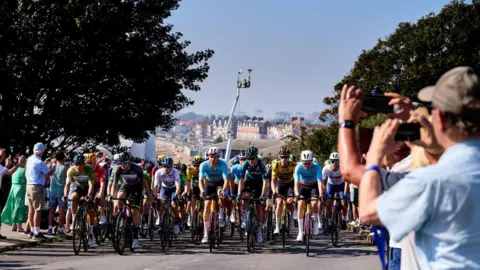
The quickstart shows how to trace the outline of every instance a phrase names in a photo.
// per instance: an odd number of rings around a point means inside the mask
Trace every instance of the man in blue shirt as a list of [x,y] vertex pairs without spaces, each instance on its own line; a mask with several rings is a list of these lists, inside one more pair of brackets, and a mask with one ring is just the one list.
[[[416,255],[420,269],[480,269],[480,253],[478,247],[480,236],[476,224],[480,223],[480,161],[480,85],[479,78],[470,67],[457,67],[447,72],[440,78],[435,86],[428,87],[419,92],[419,100],[432,103],[432,126],[426,121],[420,122],[424,128],[433,129],[437,141],[445,150],[437,164],[416,170],[406,176],[388,191],[382,194],[378,167],[384,156],[392,149],[393,137],[399,126],[399,121],[390,120],[376,130],[368,153],[366,170],[361,180],[360,195],[361,220],[376,225],[385,225],[394,241],[400,241],[410,232],[415,232]],[[349,96],[343,88],[341,102],[348,103]]]
[[[209,159],[201,164],[199,170],[199,186],[202,198],[208,196],[217,195],[218,190],[222,189],[224,193],[227,189],[229,184],[228,177],[228,166],[226,162],[219,158],[219,149],[215,147],[210,147],[207,152]],[[210,216],[211,200],[205,200],[204,211],[204,235],[202,239],[202,243],[208,243],[208,234],[210,223]],[[219,207],[219,222],[220,227],[225,226],[224,211],[225,211],[224,207]],[[223,202],[222,205],[226,204],[222,197]]]
[[303,241],[303,219],[305,207],[305,201],[311,199],[312,211],[314,217],[313,224],[314,234],[318,234],[318,212],[317,201],[322,183],[322,169],[318,163],[313,163],[313,152],[309,150],[306,150],[301,152],[301,163],[296,166],[294,174],[294,182],[295,180],[294,191],[296,197],[303,196],[304,200],[299,200],[298,203],[297,216],[299,227],[298,235],[296,241]]

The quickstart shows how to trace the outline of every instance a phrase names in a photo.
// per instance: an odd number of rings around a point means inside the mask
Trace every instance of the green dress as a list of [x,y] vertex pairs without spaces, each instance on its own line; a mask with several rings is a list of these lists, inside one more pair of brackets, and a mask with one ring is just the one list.
[[25,168],[19,167],[12,176],[12,184],[10,192],[4,209],[1,215],[1,223],[9,225],[25,223],[27,220],[28,208],[25,204],[26,187]]

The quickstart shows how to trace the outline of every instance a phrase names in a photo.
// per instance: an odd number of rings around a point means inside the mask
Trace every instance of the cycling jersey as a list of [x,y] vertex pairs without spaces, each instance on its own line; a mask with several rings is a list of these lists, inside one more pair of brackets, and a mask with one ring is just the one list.
[[199,170],[196,170],[195,167],[191,166],[187,168],[186,181],[189,182],[190,182],[193,187],[198,187],[199,185]]
[[235,164],[231,169],[232,178],[234,179],[235,183],[237,183],[241,180],[240,179],[244,178],[244,174],[242,169],[242,165],[238,164]]
[[94,177],[96,181],[96,184],[99,185],[106,182],[106,170],[101,166],[97,164],[96,165],[94,169]]
[[180,175],[178,170],[172,167],[169,173],[166,172],[167,168],[162,168],[158,170],[157,170],[155,174],[155,184],[156,186],[160,186],[163,188],[172,188],[176,186],[181,184],[180,179]]
[[312,185],[322,180],[322,171],[321,167],[317,164],[313,163],[311,166],[311,168],[307,170],[303,164],[298,164],[295,169],[294,176],[294,178],[295,182],[299,182],[303,185]]
[[94,173],[92,168],[88,165],[84,165],[82,171],[79,171],[79,167],[75,166],[69,168],[67,172],[67,181],[71,182],[73,187],[72,190],[75,190],[77,187],[83,189],[88,189],[88,183],[90,182],[95,183]]
[[340,169],[334,171],[330,168],[328,167],[324,167],[322,173],[322,179],[323,181],[327,181],[328,184],[333,185],[339,185],[343,183],[344,183],[344,178],[342,177]]
[[228,167],[227,163],[223,160],[219,159],[216,165],[216,167],[214,171],[211,166],[210,161],[205,161],[200,165],[199,172],[199,178],[200,180],[205,178],[205,176],[208,181],[220,182],[228,179]]
[[296,166],[295,162],[289,161],[286,167],[281,166],[281,161],[276,161],[272,166],[272,178],[276,177],[279,182],[284,183],[288,183],[292,182],[294,177],[293,177],[295,170]]
[[186,175],[184,173],[180,173],[180,185],[182,190],[184,190],[186,183]]
[[127,170],[122,169],[121,165],[117,165],[117,166],[114,173],[114,177],[113,181],[118,184],[119,184],[120,177],[121,178],[123,178],[122,184],[131,185],[136,185],[140,183],[143,179],[143,171],[140,166],[137,165],[133,163],[130,163],[130,168]]
[[267,169],[265,165],[262,160],[258,159],[256,166],[254,167],[247,161],[243,163],[242,168],[242,170],[245,180],[252,180],[259,181],[266,180]]
[[145,178],[148,184],[148,187],[151,187],[152,179],[149,173],[150,172],[144,171],[143,174],[144,180]]

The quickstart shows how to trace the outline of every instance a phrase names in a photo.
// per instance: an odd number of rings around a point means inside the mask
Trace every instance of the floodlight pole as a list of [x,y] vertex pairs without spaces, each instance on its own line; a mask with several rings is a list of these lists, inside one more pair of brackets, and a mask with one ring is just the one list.
[[252,70],[253,69],[248,69],[248,77],[244,77],[243,80],[241,78],[243,74],[243,70],[239,70],[237,78],[237,92],[229,118],[227,124],[227,133],[228,139],[226,151],[225,156],[225,161],[229,161],[230,157],[233,140],[234,135],[233,132],[233,128],[232,121],[235,110],[240,96],[240,90],[243,89],[250,88],[251,83],[250,82],[250,74]]

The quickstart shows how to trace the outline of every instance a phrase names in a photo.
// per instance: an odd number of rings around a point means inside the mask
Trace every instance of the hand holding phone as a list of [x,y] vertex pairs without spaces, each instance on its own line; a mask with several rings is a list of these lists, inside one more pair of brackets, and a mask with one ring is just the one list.
[[387,96],[381,95],[365,95],[362,107],[362,111],[369,113],[380,113],[389,114],[394,112],[394,108],[393,105],[389,105],[390,101],[392,98]]
[[416,123],[402,123],[404,124],[400,124],[400,125],[395,136],[395,141],[413,141],[420,140],[420,124]]

